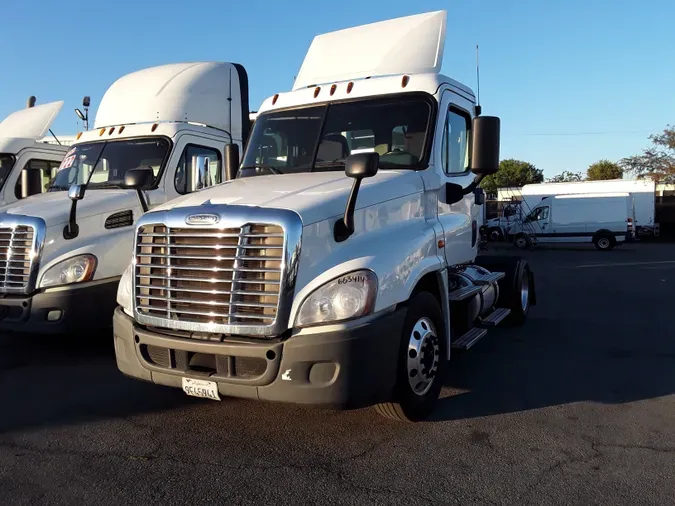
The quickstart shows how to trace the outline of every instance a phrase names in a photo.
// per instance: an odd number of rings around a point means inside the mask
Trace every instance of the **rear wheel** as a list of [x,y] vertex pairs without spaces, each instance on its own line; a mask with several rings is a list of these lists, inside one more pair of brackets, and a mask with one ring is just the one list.
[[495,242],[499,242],[503,240],[503,234],[500,228],[498,227],[493,227],[489,229],[489,237],[491,241]]
[[402,329],[396,387],[393,402],[382,403],[375,406],[376,411],[385,417],[401,421],[415,422],[425,419],[433,410],[439,396],[442,385],[445,366],[446,346],[443,320],[438,300],[428,292],[419,292],[409,301],[407,315]]

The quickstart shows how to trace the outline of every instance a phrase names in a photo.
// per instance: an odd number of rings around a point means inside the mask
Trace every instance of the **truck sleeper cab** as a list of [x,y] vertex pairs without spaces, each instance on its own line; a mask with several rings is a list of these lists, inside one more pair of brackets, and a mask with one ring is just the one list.
[[[429,414],[438,398],[450,349],[468,349],[486,334],[486,328],[507,319],[522,324],[535,301],[534,280],[526,261],[518,258],[485,257],[477,260],[478,220],[483,194],[477,186],[480,178],[498,168],[498,119],[476,116],[472,90],[434,71],[357,79],[352,68],[325,84],[311,61],[334,61],[327,52],[341,47],[340,37],[400,43],[394,36],[401,27],[389,21],[316,37],[292,91],[268,98],[260,108],[237,178],[228,184],[174,200],[144,215],[137,224],[132,261],[120,281],[114,324],[115,355],[120,371],[128,376],[183,389],[187,394],[214,399],[230,396],[343,408],[377,405],[379,413],[397,419],[420,420]],[[398,19],[397,23],[429,24],[415,34],[444,34],[445,12]],[[436,41],[422,46],[429,48],[444,47]],[[426,60],[417,52],[414,61]]]
[[2,208],[0,222],[11,231],[11,257],[0,259],[0,264],[9,274],[0,285],[0,309],[4,316],[0,321],[0,330],[30,333],[65,333],[109,329],[119,280],[127,264],[134,237],[134,224],[144,211],[176,197],[225,182],[230,147],[241,148],[249,127],[247,76],[244,68],[236,64],[217,62],[197,62],[153,67],[124,76],[111,85],[101,101],[93,130],[81,132],[62,158],[48,192]]

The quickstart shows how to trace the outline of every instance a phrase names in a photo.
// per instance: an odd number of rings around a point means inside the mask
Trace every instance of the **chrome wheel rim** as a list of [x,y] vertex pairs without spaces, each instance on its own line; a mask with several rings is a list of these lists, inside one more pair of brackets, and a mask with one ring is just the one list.
[[520,237],[516,239],[516,244],[518,247],[523,248],[527,246],[527,242],[525,238],[524,237]]
[[520,294],[521,302],[521,307],[523,311],[527,310],[529,303],[529,276],[526,270],[522,277]]
[[412,330],[407,351],[407,367],[408,379],[411,389],[416,395],[423,396],[429,391],[437,374],[440,357],[440,350],[438,338],[435,328],[430,319],[423,317],[417,321]]
[[600,238],[598,241],[598,245],[601,249],[605,249],[609,247],[610,243],[609,239],[605,238]]

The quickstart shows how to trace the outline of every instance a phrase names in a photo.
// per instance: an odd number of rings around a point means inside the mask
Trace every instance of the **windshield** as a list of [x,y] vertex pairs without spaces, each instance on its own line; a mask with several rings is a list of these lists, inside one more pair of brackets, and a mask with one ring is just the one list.
[[10,154],[0,154],[0,189],[3,185],[9,175],[13,166],[15,162],[15,157]]
[[123,185],[126,172],[131,169],[142,167],[150,167],[153,171],[156,183],[168,155],[170,144],[167,139],[156,137],[151,138],[132,139],[117,141],[105,141],[83,144],[75,146],[66,154],[51,185],[49,190],[68,190],[72,184],[87,184],[87,189],[118,187]]
[[365,152],[376,152],[380,155],[379,166],[382,170],[400,168],[413,169],[425,167],[425,151],[432,108],[430,100],[423,96],[400,96],[386,99],[367,99],[345,103],[328,104],[267,113],[263,114],[256,119],[239,175],[243,177],[267,174],[281,174],[317,171],[344,170],[345,159],[351,154]]

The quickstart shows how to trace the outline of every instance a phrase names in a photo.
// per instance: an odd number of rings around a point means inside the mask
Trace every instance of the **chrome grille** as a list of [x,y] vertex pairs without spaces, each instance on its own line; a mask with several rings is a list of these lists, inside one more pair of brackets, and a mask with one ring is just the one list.
[[36,260],[35,247],[36,232],[34,226],[24,225],[17,225],[12,227],[0,226],[0,292],[7,293],[24,293],[32,289],[31,276],[33,269],[33,264]]
[[279,306],[284,254],[284,232],[281,226],[255,223],[233,228],[172,228],[163,224],[151,223],[138,226],[136,246],[135,291],[136,310],[138,315],[205,325],[206,329],[224,325],[272,325],[276,320]]

